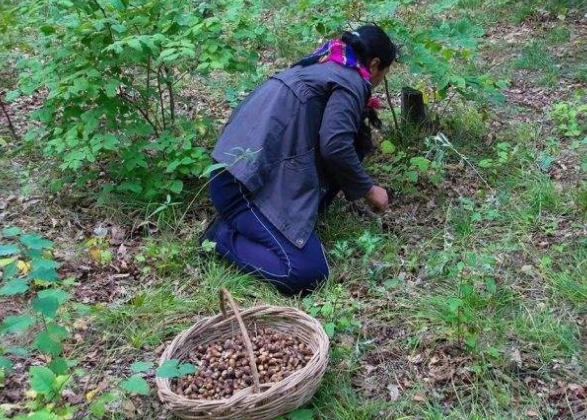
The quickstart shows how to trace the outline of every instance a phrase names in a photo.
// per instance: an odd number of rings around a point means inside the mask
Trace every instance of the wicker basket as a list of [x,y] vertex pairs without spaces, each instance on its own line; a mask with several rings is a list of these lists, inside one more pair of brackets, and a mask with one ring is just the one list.
[[[170,359],[185,360],[189,352],[196,346],[205,345],[217,340],[225,340],[233,337],[240,328],[249,358],[253,379],[253,385],[237,392],[229,398],[217,400],[190,399],[176,394],[170,389],[170,379],[156,377],[159,398],[176,416],[187,419],[210,420],[271,420],[295,409],[309,401],[315,392],[325,372],[328,361],[329,340],[320,323],[305,313],[294,308],[267,306],[259,306],[240,311],[228,291],[224,289],[220,291],[220,305],[222,314],[203,319],[178,335],[165,350],[160,359],[160,364]],[[247,329],[253,330],[261,327],[268,327],[294,336],[307,345],[313,352],[313,356],[306,366],[278,383],[260,384],[255,359]],[[225,308],[225,298],[231,306],[232,313],[228,314]]]

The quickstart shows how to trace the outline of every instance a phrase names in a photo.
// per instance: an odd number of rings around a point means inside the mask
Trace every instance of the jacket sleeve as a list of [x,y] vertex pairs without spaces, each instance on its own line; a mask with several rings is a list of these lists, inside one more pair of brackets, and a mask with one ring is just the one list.
[[354,139],[358,132],[360,125],[360,118],[363,106],[358,97],[351,92],[343,88],[337,88],[332,92],[325,109],[320,130],[320,155],[328,173],[341,188],[347,200],[355,200],[365,196],[374,183],[364,169],[361,163],[354,146]]

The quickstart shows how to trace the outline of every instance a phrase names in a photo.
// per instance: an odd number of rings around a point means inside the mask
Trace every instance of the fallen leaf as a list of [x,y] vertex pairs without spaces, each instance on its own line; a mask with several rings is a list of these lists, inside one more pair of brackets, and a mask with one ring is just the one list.
[[119,260],[123,260],[126,258],[127,254],[127,247],[123,244],[121,244],[118,249],[117,252],[117,256]]
[[100,249],[96,247],[92,247],[94,248],[90,248],[89,253],[90,251],[90,255],[93,261],[97,263],[100,263],[102,259],[102,254]]
[[400,395],[399,388],[398,386],[394,384],[390,384],[387,388],[389,392],[390,401],[393,402],[397,401]]
[[95,397],[101,390],[100,387],[98,387],[86,393],[85,397],[88,402],[91,402]]
[[30,271],[31,267],[30,263],[25,262],[25,261],[20,260],[17,262],[17,266],[19,270],[22,275],[27,275]]
[[420,394],[415,394],[412,398],[413,401],[418,402],[424,402],[426,400],[425,397]]
[[531,272],[533,268],[532,265],[525,265],[521,267],[521,271],[525,273],[526,273],[526,274]]
[[114,226],[111,227],[110,237],[110,241],[113,245],[117,245],[122,243],[124,240],[126,234],[124,229],[120,227]]
[[536,411],[532,409],[530,409],[526,411],[526,415],[529,417],[536,418],[538,418],[540,414]]
[[510,359],[518,365],[520,366],[522,364],[522,360],[521,355],[519,350],[514,348],[510,353]]
[[411,363],[415,364],[419,364],[422,360],[422,356],[421,354],[417,354],[414,356],[408,356],[407,360]]
[[126,418],[130,418],[131,419],[136,417],[136,408],[132,401],[130,400],[123,400],[121,406],[123,411]]
[[106,236],[108,232],[108,228],[102,227],[98,227],[93,230],[93,235],[97,237],[104,237]]
[[78,318],[73,324],[74,329],[83,330],[87,330],[88,326],[86,319],[82,318]]
[[69,403],[73,404],[77,404],[81,403],[83,398],[72,391],[73,390],[66,389],[61,394]]

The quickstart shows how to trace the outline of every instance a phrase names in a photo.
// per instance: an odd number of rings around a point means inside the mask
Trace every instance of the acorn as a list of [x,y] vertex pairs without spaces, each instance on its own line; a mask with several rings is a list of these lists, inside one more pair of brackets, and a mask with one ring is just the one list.
[[[189,352],[187,359],[200,369],[195,373],[173,381],[172,386],[177,394],[186,398],[210,400],[229,398],[242,389],[252,386],[253,380],[249,357],[241,333],[232,338],[213,342],[206,345],[199,345]],[[256,329],[250,336],[253,351],[261,384],[278,382],[290,376],[294,372],[303,368],[313,358],[313,352],[307,345],[294,337],[265,327]]]

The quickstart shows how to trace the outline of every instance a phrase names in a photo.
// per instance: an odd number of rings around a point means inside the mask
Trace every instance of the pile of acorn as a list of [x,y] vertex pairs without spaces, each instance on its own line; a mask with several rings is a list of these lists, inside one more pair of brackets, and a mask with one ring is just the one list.
[[[253,379],[247,351],[240,333],[233,338],[222,342],[217,341],[205,346],[196,346],[188,356],[189,360],[196,368],[196,373],[177,379],[173,385],[175,393],[192,399],[216,400],[230,397],[236,392],[253,385]],[[304,367],[312,357],[313,353],[304,343],[294,337],[273,330],[269,328],[261,328],[249,332],[261,384],[278,382]]]

